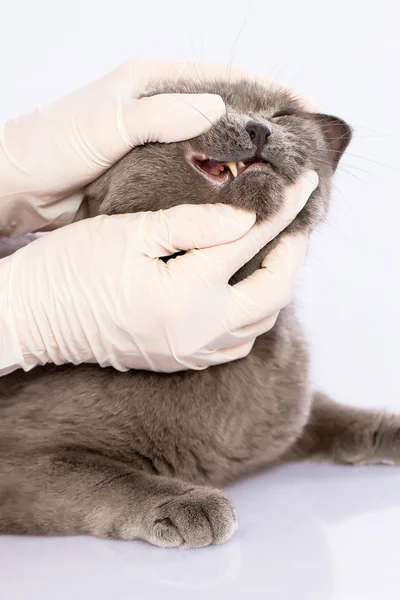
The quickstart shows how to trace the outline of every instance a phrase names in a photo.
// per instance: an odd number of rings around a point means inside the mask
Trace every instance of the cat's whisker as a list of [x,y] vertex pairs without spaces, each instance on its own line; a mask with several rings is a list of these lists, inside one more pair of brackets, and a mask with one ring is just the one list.
[[359,140],[368,139],[379,139],[383,136],[375,135],[361,135],[353,134],[353,139],[361,139]]
[[195,110],[200,114],[212,125],[214,125],[214,123],[199,109],[191,104],[191,103],[183,99],[181,95],[180,97],[180,101],[181,101]]
[[278,70],[274,76],[272,81],[277,80],[278,80],[284,71],[286,69],[304,52],[309,49],[313,46],[315,42],[313,41],[312,41],[298,50],[298,51],[293,53],[291,57],[288,58]]
[[[347,200],[344,195],[338,187],[332,182],[331,181],[331,185],[334,190],[340,195],[346,204],[347,208],[351,214],[351,210],[349,202]],[[306,175],[302,174],[302,178],[303,176],[306,180],[310,181],[310,180]],[[325,161],[323,162],[327,162],[329,161]]]
[[331,227],[340,237],[348,242],[352,241],[336,226],[334,224],[327,216],[325,219],[325,223]]
[[313,184],[313,181],[303,173],[300,176],[307,180],[308,181]]
[[399,171],[399,168],[376,160],[349,152],[346,152],[348,155],[353,157],[362,159],[367,161],[387,168],[395,171]]
[[387,136],[391,136],[394,134],[392,133],[384,132],[368,127],[363,125],[359,125],[354,123],[350,123],[349,121],[350,126],[357,129],[365,129],[379,134],[384,137]]
[[235,56],[236,51],[238,42],[241,35],[247,23],[245,17],[245,20],[242,25],[238,33],[235,38],[233,43],[231,52],[231,56],[228,62],[227,73],[225,83],[228,84],[230,83],[232,73],[233,63]]
[[[354,175],[348,171],[343,167],[345,167],[348,169],[353,169],[359,171],[368,175],[378,180],[380,180],[380,178],[375,175],[376,174],[370,172],[363,168],[348,164],[341,161],[336,169],[344,171],[350,174],[350,175]],[[317,162],[319,162],[330,165],[332,164],[328,161],[315,156],[311,158]]]
[[352,214],[351,205],[351,204],[343,193],[338,187],[335,183],[331,182],[331,185],[332,187],[340,197],[341,197],[345,204],[349,213]]
[[[346,155],[349,156],[370,162],[374,163],[392,170],[397,171],[399,170],[399,168],[392,165],[391,165],[360,155],[349,152],[346,149]],[[330,152],[334,153],[341,154],[341,150],[337,150],[331,149]],[[315,150],[325,152],[327,148],[322,148],[316,147]],[[336,139],[340,139],[338,138],[333,138]],[[328,139],[330,138],[325,138]]]
[[[344,172],[351,177],[361,183],[364,187],[368,187],[367,183],[360,177],[353,173],[352,173],[343,167],[339,169]],[[378,177],[374,176],[373,176],[377,181],[381,181]]]
[[230,58],[228,62],[227,74],[227,78],[225,79],[225,83],[228,84],[231,82],[232,71],[233,67],[233,63],[235,59],[236,53],[237,48],[240,37],[243,33],[248,24],[249,20],[254,18],[255,14],[260,11],[262,7],[254,8],[252,13],[250,13],[252,2],[252,0],[250,0],[247,10],[247,14],[245,15],[244,20],[233,42],[230,54]]

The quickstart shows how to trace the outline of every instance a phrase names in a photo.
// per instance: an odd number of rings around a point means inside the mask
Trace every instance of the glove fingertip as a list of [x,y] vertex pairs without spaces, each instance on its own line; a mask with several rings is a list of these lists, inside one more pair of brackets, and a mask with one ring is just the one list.
[[220,118],[226,114],[226,107],[222,97],[216,94],[200,94],[196,95],[190,95],[190,100],[188,99],[191,103],[194,108],[202,112],[205,118],[209,119],[213,123],[217,122]]

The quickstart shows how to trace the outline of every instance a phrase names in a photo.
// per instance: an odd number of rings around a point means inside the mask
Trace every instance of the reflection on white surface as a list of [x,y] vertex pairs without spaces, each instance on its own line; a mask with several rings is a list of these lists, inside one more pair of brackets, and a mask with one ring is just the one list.
[[117,600],[161,598],[166,599],[207,598],[272,598],[276,600],[373,600],[379,598],[393,598],[393,591],[400,588],[400,501],[400,470],[395,467],[347,467],[305,464],[280,467],[232,486],[228,491],[238,510],[241,529],[227,545],[197,550],[163,550],[138,542],[115,542],[88,538],[30,538],[0,537],[0,588],[3,599],[78,600],[111,598]]

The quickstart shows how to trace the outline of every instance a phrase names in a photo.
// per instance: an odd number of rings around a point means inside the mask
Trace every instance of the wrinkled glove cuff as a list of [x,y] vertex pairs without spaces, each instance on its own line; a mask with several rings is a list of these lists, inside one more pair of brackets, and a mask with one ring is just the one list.
[[25,363],[23,353],[19,342],[9,299],[9,284],[11,269],[11,261],[7,259],[0,260],[0,375],[4,375],[13,371],[19,368],[25,368]]

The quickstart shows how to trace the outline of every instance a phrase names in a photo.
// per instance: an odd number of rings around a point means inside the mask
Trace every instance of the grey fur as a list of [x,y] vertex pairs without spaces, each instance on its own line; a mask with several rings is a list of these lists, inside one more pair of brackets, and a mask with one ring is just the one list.
[[[273,330],[258,338],[248,358],[200,372],[186,372],[169,375],[135,371],[120,373],[92,365],[37,368],[27,374],[16,372],[0,380],[0,532],[9,533],[56,535],[90,534],[115,539],[143,539],[160,546],[198,547],[227,541],[237,527],[234,509],[223,493],[213,488],[279,461],[314,459],[348,463],[400,461],[400,417],[342,406],[319,394],[312,394],[309,381],[307,347],[291,306],[283,310]],[[280,207],[284,187],[310,167],[318,171],[321,183],[289,230],[305,231],[314,228],[326,215],[333,171],[350,138],[350,130],[341,120],[303,112],[301,102],[282,91],[271,90],[243,81],[236,84],[212,82],[195,85],[181,81],[153,91],[210,91],[222,94],[230,114],[200,138],[177,144],[152,144],[135,149],[88,189],[88,203],[91,214],[132,212],[165,208],[181,203],[224,202],[255,210],[261,220],[270,216]],[[222,161],[247,159],[255,152],[244,126],[249,118],[267,120],[273,132],[262,153],[274,165],[274,169],[250,172],[216,189],[184,157],[193,150]],[[245,277],[260,265],[268,247],[234,276],[235,281]],[[295,113],[288,116],[272,116],[278,111]]]

